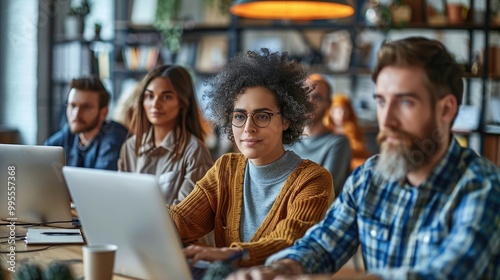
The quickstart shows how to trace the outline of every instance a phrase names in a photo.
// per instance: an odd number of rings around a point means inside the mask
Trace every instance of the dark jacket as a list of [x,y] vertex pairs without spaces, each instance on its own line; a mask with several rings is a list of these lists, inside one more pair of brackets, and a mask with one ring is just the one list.
[[66,165],[71,166],[112,170],[117,170],[117,161],[119,157],[121,147],[128,135],[128,131],[125,127],[118,123],[113,121],[105,121],[101,127],[100,131],[88,146],[84,147],[79,146],[79,136],[71,133],[67,124],[59,131],[46,140],[45,145],[50,146],[61,146],[65,149],[66,155]]

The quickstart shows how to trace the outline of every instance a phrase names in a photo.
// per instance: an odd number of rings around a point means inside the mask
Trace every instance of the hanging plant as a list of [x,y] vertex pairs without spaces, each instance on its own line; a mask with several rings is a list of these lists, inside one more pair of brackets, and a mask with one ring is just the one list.
[[[164,44],[168,47],[171,52],[175,53],[179,50],[183,33],[184,25],[183,21],[179,17],[179,13],[181,5],[181,0],[157,0],[157,8],[155,18],[153,25],[156,29],[160,31],[163,37]],[[222,15],[228,14],[232,0],[203,0],[209,5],[215,8]]]
[[180,47],[181,38],[183,33],[183,26],[182,22],[177,20],[181,1],[179,0],[158,0],[157,4],[157,8],[155,18],[153,25],[156,29],[160,31],[163,37],[164,43],[172,53],[177,52]]

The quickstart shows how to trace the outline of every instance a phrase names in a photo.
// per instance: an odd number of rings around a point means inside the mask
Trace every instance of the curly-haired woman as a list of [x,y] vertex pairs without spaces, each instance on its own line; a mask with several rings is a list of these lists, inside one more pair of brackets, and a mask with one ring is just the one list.
[[294,153],[284,149],[284,145],[298,141],[309,116],[315,107],[308,99],[309,87],[304,83],[308,75],[305,66],[289,59],[286,53],[272,52],[264,48],[259,52],[250,51],[237,55],[215,76],[208,81],[210,88],[204,95],[208,99],[207,108],[216,126],[235,142],[241,153],[224,154],[196,185],[192,193],[179,204],[169,208],[183,243],[191,243],[214,229],[216,247],[192,245],[185,249],[185,255],[194,261],[203,260],[209,261],[224,260],[242,250],[247,251],[248,257],[238,263],[241,267],[262,264],[268,256],[290,245],[323,217],[334,197],[332,178],[328,171],[314,162],[302,159]]

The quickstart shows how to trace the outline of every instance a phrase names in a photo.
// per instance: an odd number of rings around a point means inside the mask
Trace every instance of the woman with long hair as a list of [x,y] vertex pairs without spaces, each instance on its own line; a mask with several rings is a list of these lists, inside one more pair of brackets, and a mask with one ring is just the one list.
[[348,138],[351,148],[352,153],[351,166],[351,170],[353,170],[364,162],[368,158],[369,154],[364,139],[364,133],[358,122],[356,114],[351,104],[350,99],[345,95],[341,94],[337,94],[333,96],[330,108],[325,115],[324,120],[324,124],[334,133],[344,135]]
[[119,164],[119,171],[155,174],[167,204],[174,204],[179,202],[187,196],[193,189],[196,182],[204,176],[206,171],[214,164],[209,151],[204,143],[204,133],[202,127],[202,120],[196,98],[193,83],[190,75],[184,67],[173,65],[163,65],[153,70],[144,77],[138,87],[136,112],[134,118],[135,135],[128,139],[122,148]]

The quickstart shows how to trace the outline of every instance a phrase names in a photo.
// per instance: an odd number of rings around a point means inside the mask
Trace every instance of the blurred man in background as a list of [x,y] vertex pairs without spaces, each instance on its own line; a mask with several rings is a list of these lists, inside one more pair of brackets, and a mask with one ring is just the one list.
[[105,121],[108,111],[109,94],[102,83],[97,77],[85,77],[72,80],[68,96],[66,113],[68,123],[59,131],[46,140],[45,145],[52,146],[61,146],[65,149],[66,155],[66,165],[70,166],[91,168],[113,170],[117,170],[117,162],[122,144],[127,138],[128,130],[120,124],[112,121]]
[[301,157],[305,159],[309,159],[323,166],[332,174],[334,185],[335,197],[339,196],[346,179],[350,171],[351,151],[349,141],[345,136],[333,134],[323,123],[323,119],[329,108],[331,101],[331,88],[329,84],[321,75],[313,74],[306,81],[307,85],[314,90],[309,93],[309,97],[316,105],[316,109],[312,115],[311,123],[305,127],[304,132],[305,136],[300,141],[286,148],[292,150]]

